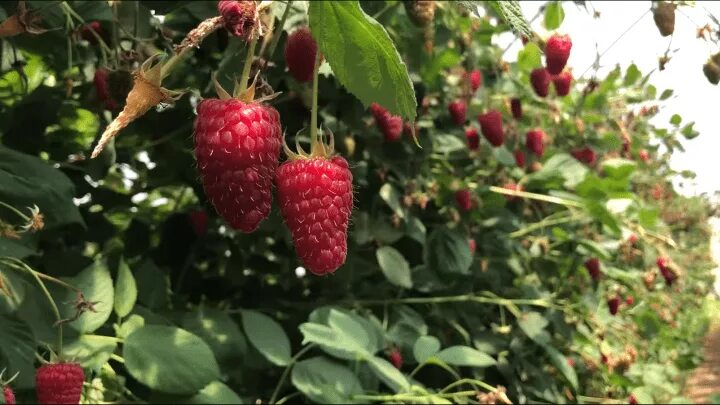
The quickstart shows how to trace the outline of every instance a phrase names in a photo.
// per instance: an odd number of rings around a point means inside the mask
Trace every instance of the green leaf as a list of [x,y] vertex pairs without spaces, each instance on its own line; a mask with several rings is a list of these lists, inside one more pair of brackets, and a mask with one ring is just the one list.
[[544,163],[542,169],[534,173],[529,176],[529,181],[543,183],[551,182],[554,179],[559,178],[564,180],[564,187],[571,188],[582,182],[589,170],[582,164],[568,154],[564,153],[559,153],[554,155]]
[[34,368],[36,345],[35,338],[29,326],[21,319],[12,315],[0,314],[0,354],[0,369],[6,369],[4,376],[12,376],[16,373],[19,373],[13,387],[24,389],[34,387]]
[[115,287],[115,293],[114,306],[116,314],[121,318],[127,316],[132,310],[135,304],[137,297],[137,285],[130,269],[122,257],[119,262],[118,270],[118,274]]
[[376,251],[376,256],[381,269],[388,280],[395,285],[404,288],[412,288],[411,271],[408,263],[401,253],[394,248],[389,246],[384,246]]
[[12,257],[16,258],[21,259],[37,254],[36,250],[33,249],[16,240],[0,237],[0,257]]
[[667,89],[663,91],[660,96],[660,100],[665,100],[669,98],[673,95],[674,91],[675,90],[669,89]]
[[533,42],[528,42],[518,53],[517,59],[517,63],[520,69],[523,71],[529,72],[538,67],[542,64],[541,56],[542,52],[537,44]]
[[152,310],[158,310],[167,308],[169,304],[169,281],[167,276],[151,259],[146,259],[140,265],[136,267],[134,272],[137,283],[138,292],[137,301]]
[[[81,333],[92,333],[103,325],[109,318],[113,310],[114,296],[113,282],[106,264],[102,260],[91,265],[74,277],[66,280],[69,284],[74,286],[82,292],[87,301],[96,303],[94,306],[95,311],[87,311],[81,315],[78,319],[70,323],[71,327]],[[76,315],[76,310],[74,306],[70,305],[61,306],[61,315],[66,319],[70,319]],[[60,302],[74,302],[77,298],[77,294],[73,291],[64,291],[64,295]]]
[[564,10],[560,1],[554,1],[547,4],[544,15],[544,25],[547,30],[554,30],[560,27],[564,19],[565,15]]
[[682,117],[678,114],[673,114],[670,120],[670,123],[675,126],[679,126],[680,125],[682,121]]
[[610,177],[618,179],[622,179],[627,177],[631,175],[637,167],[637,163],[631,160],[620,158],[611,158],[603,161],[601,166],[604,173]]
[[523,314],[518,320],[518,324],[523,332],[532,340],[540,344],[545,344],[550,339],[544,329],[548,324],[548,320],[538,313],[536,312],[528,312]]
[[220,377],[220,372],[210,347],[198,337],[182,329],[168,326],[151,325],[138,329],[127,337],[123,346],[123,354],[126,369],[137,381],[157,391],[175,394],[193,394]]
[[393,211],[396,214],[401,218],[405,218],[405,213],[401,205],[400,201],[401,195],[393,185],[389,183],[386,183],[380,188],[379,193],[380,197],[384,200]]
[[414,356],[418,363],[424,363],[427,359],[436,354],[439,350],[441,346],[440,341],[436,337],[432,336],[420,336],[416,341],[413,347],[413,352]]
[[309,2],[309,24],[314,37],[339,82],[362,102],[365,107],[376,102],[395,114],[410,120],[415,120],[417,103],[412,84],[406,67],[392,41],[381,24],[363,12],[357,0],[344,2]]
[[516,164],[513,154],[504,146],[501,147],[493,148],[492,152],[496,160],[502,164],[506,166],[514,167]]
[[242,399],[231,389],[226,385],[219,381],[213,381],[192,397],[186,400],[180,401],[180,403],[187,404],[235,404],[248,403],[252,401]]
[[79,338],[63,346],[63,354],[69,358],[71,358],[80,363],[83,367],[99,371],[103,365],[107,363],[117,346],[117,339],[113,337],[97,335],[81,335]]
[[445,228],[438,228],[429,235],[427,245],[425,251],[425,263],[431,268],[439,272],[445,273],[468,274],[473,259],[468,245],[467,238],[456,231]]
[[242,318],[243,328],[252,345],[272,363],[278,366],[285,366],[291,361],[291,352],[289,339],[282,328],[278,323],[268,316],[256,311],[242,311]]
[[343,359],[351,360],[357,358],[357,347],[350,347],[346,346],[339,333],[335,330],[325,325],[312,322],[300,324],[299,329],[303,336],[302,344],[314,343],[319,345],[324,351],[333,356]]
[[624,84],[625,86],[629,86],[635,83],[639,79],[641,78],[642,74],[635,64],[631,64],[627,69],[624,80]]
[[517,33],[529,38],[532,36],[531,29],[527,21],[523,15],[519,2],[516,0],[497,0],[495,1],[489,1],[490,5],[500,14],[508,25]]
[[690,123],[686,125],[682,128],[681,132],[684,137],[689,140],[693,139],[699,136],[699,132],[695,130],[694,129],[694,122],[690,122]]
[[[73,202],[75,195],[75,188],[72,182],[60,171],[51,167],[48,163],[38,158],[12,150],[0,145],[0,200],[27,214],[29,213],[26,207],[37,205],[44,216],[45,227],[50,228],[72,224],[80,224],[84,226],[84,222],[77,208]],[[0,216],[6,211],[3,207],[0,211]]]
[[243,358],[247,351],[247,344],[246,340],[235,321],[225,312],[217,309],[200,306],[200,307],[186,314],[182,324],[185,329],[195,334],[204,340],[209,345],[213,352],[217,361],[222,364],[228,362],[235,361]]
[[552,362],[559,370],[574,390],[577,391],[578,389],[578,380],[577,375],[574,368],[569,365],[566,357],[553,347],[549,345],[541,345],[549,356]]
[[410,384],[404,375],[385,359],[377,357],[370,357],[368,360],[368,364],[375,375],[389,387],[396,392],[398,392],[409,389]]
[[470,347],[457,345],[459,346],[452,346],[444,349],[434,356],[448,364],[459,366],[463,366],[483,368],[492,366],[496,364],[496,360],[490,356],[475,349]]
[[354,395],[363,394],[363,389],[360,382],[354,373],[346,367],[323,357],[316,357],[298,362],[293,368],[291,378],[292,385],[310,400],[317,403],[351,403]]

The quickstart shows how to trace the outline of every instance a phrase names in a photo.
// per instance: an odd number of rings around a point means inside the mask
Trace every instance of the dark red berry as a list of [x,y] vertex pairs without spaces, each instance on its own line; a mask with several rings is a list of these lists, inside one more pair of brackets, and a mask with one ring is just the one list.
[[565,68],[572,46],[572,41],[568,35],[561,35],[555,34],[548,39],[545,50],[546,60],[546,67],[550,74],[558,74]]
[[256,25],[257,17],[256,1],[237,0],[219,0],[217,6],[218,12],[223,18],[224,26],[231,35],[247,40],[251,38],[254,29]]
[[607,300],[607,302],[610,314],[614,316],[618,313],[618,311],[620,303],[620,298],[616,296],[611,298]]
[[468,239],[468,245],[470,249],[471,253],[471,254],[475,254],[477,247],[476,241],[473,239]]
[[585,266],[589,273],[593,281],[598,281],[602,274],[599,259],[597,258],[592,258],[585,261]]
[[4,400],[6,405],[15,405],[16,401],[14,393],[12,389],[8,386],[3,386],[3,392]]
[[518,167],[523,168],[525,168],[526,162],[526,158],[524,152],[518,149],[514,151],[514,155],[515,161]]
[[466,212],[471,210],[473,205],[472,194],[469,189],[462,189],[455,192],[455,197],[457,204],[461,211]]
[[200,238],[204,237],[207,231],[208,215],[206,211],[202,210],[195,210],[189,213],[189,217],[191,225],[196,235]]
[[579,161],[591,166],[595,163],[596,159],[596,155],[594,151],[589,147],[585,146],[585,147],[571,151],[572,156]]
[[454,124],[457,125],[462,125],[465,123],[466,119],[467,106],[465,102],[461,100],[456,100],[448,105],[448,110]]
[[313,79],[314,67],[317,50],[317,45],[308,27],[301,27],[288,36],[285,46],[284,54],[287,67],[292,76],[299,82],[308,82]]
[[95,87],[98,100],[103,103],[106,109],[111,110],[117,109],[118,105],[113,99],[110,93],[109,80],[109,72],[104,69],[97,69],[94,74],[93,81]]
[[517,98],[513,98],[512,100],[511,98],[511,110],[512,114],[515,119],[521,119],[523,115],[522,108],[521,100]]
[[466,140],[467,140],[468,149],[473,151],[479,149],[479,143],[480,141],[478,132],[476,128],[472,127],[468,127],[465,131]]
[[401,369],[403,362],[402,355],[399,350],[395,349],[389,353],[389,360],[396,369]]
[[481,86],[483,82],[483,77],[481,71],[476,69],[466,74],[466,80],[469,82],[471,90],[474,92],[478,90]]
[[487,139],[489,143],[495,147],[501,146],[504,142],[504,135],[502,117],[501,113],[496,110],[491,110],[484,114],[480,114],[478,117],[478,121],[480,125],[483,136]]
[[543,98],[547,96],[549,92],[549,88],[551,77],[547,70],[544,68],[536,68],[531,72],[530,76],[530,80],[533,88],[535,92],[538,96]]
[[553,76],[552,79],[555,89],[557,95],[561,96],[565,96],[569,93],[571,85],[573,78],[572,73],[566,70],[557,75]]
[[370,108],[371,112],[375,119],[376,124],[383,135],[386,142],[395,142],[400,140],[403,132],[403,121],[401,117],[393,115],[387,110],[378,104],[377,103],[373,103]]
[[535,129],[526,133],[526,145],[527,149],[534,153],[537,157],[542,157],[544,150],[544,143],[545,133],[540,129]]

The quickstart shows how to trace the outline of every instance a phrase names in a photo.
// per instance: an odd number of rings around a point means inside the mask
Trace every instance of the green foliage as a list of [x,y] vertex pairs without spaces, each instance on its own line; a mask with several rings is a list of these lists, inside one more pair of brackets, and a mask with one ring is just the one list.
[[[288,76],[282,50],[289,31],[308,24],[326,61],[318,78],[318,123],[335,134],[335,151],[350,162],[355,196],[346,264],[324,278],[304,273],[276,206],[257,231],[246,235],[232,230],[207,200],[194,162],[192,135],[197,97],[212,98],[212,76],[227,85],[242,72],[248,45],[220,30],[208,36],[163,79],[164,88],[192,90],[177,102],[149,112],[123,130],[98,159],[87,159],[95,141],[118,111],[107,112],[92,79],[98,67],[128,72],[159,50],[171,50],[204,19],[217,15],[216,2],[121,2],[111,8],[108,2],[79,1],[51,3],[28,1],[51,30],[41,36],[23,35],[0,41],[0,239],[0,370],[19,375],[12,384],[24,404],[33,402],[34,370],[52,351],[85,367],[84,401],[114,403],[381,403],[476,403],[485,395],[505,393],[513,403],[623,402],[631,392],[643,403],[682,401],[680,380],[701,361],[699,339],[708,325],[702,302],[711,285],[707,199],[679,197],[671,183],[677,174],[667,163],[681,142],[699,137],[691,118],[673,114],[664,127],[650,121],[672,89],[657,90],[636,65],[574,84],[568,97],[535,98],[527,76],[545,60],[537,43],[530,42],[520,50],[516,63],[505,63],[493,37],[508,32],[531,37],[517,1],[465,1],[439,4],[428,27],[417,27],[401,1],[294,2],[281,25],[286,5],[275,1],[267,9],[275,20],[275,36],[262,38],[258,94],[282,93],[266,102],[278,110],[287,143],[305,142],[313,96],[311,87]],[[469,152],[463,129],[478,126],[476,116],[492,108],[502,114],[506,144],[496,149],[482,138],[479,150]],[[419,147],[408,137],[387,144],[367,108],[374,101],[415,124]],[[524,134],[532,128],[541,128],[549,135],[542,158],[525,149]],[[77,36],[81,21],[100,21],[104,45],[91,43]],[[670,256],[680,275],[672,286],[666,285],[654,263],[659,256]],[[544,25],[549,31],[560,28],[564,18],[562,1],[545,6]],[[457,99],[468,101],[468,123],[453,125],[446,106]],[[466,71],[481,69],[484,83],[474,94],[467,91]],[[454,197],[459,188],[471,191],[473,208],[462,212]],[[613,317],[607,309],[608,297],[635,298]],[[573,150],[592,147],[598,160],[589,165],[573,157]],[[583,263],[594,257],[600,260],[603,276],[594,282]],[[190,212],[208,213],[206,229],[195,229]],[[521,100],[524,116],[514,120],[509,107],[512,98]],[[513,151],[525,151],[528,167],[517,167]],[[506,195],[510,183],[523,185],[519,196]],[[0,19],[15,12],[10,3],[0,6]],[[648,162],[637,158],[643,149],[650,153]],[[133,50],[116,57],[115,49]]]

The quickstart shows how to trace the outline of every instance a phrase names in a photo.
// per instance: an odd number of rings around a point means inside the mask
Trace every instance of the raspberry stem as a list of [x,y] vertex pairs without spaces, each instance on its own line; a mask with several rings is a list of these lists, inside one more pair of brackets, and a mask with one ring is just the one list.
[[273,35],[273,38],[269,48],[267,60],[271,60],[279,41],[279,40],[282,35],[283,30],[285,22],[287,18],[292,7],[293,1],[288,1],[284,12],[280,20],[278,27],[276,31]]
[[244,66],[240,80],[240,92],[237,94],[242,94],[248,87],[247,83],[248,83],[251,68],[254,57],[255,50],[258,39],[257,33],[254,33],[249,45],[247,54]]
[[312,86],[313,96],[312,100],[311,121],[310,136],[312,144],[311,149],[315,148],[315,144],[317,141],[317,126],[318,84],[318,72],[321,58],[321,54],[318,49],[316,53],[313,71],[313,82]]

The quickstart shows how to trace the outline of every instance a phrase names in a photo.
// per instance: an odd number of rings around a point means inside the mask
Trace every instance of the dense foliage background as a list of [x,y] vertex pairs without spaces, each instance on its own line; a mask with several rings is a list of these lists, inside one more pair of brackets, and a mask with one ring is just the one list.
[[[123,131],[97,159],[88,159],[95,141],[124,103],[132,70],[151,55],[172,50],[193,27],[218,13],[215,1],[79,1],[57,2],[27,1],[49,31],[39,35],[23,34],[0,41],[0,368],[11,374],[20,401],[31,401],[38,358],[58,351],[56,318],[38,282],[46,284],[64,319],[74,317],[79,303],[95,305],[64,326],[62,356],[82,363],[86,374],[85,399],[89,402],[177,402],[186,403],[311,401],[316,402],[599,402],[609,398],[623,402],[632,393],[641,403],[680,400],[683,376],[702,360],[698,342],[707,324],[702,304],[711,284],[706,200],[678,196],[669,181],[677,174],[666,163],[681,139],[697,137],[691,121],[676,115],[662,128],[648,123],[673,89],[656,89],[635,66],[574,84],[569,96],[536,97],[529,82],[530,72],[543,64],[541,38],[529,41],[513,64],[503,63],[503,50],[492,44],[492,36],[526,25],[507,10],[511,2],[438,2],[431,28],[416,27],[400,1],[363,2],[357,2],[313,3],[294,1],[288,14],[284,2],[274,1],[266,20],[285,18],[276,50],[270,34],[258,47],[265,61],[262,77],[280,96],[269,102],[279,111],[289,145],[306,138],[313,89],[286,74],[282,48],[288,32],[309,24],[323,50],[343,45],[355,56],[341,59],[328,52],[319,79],[319,122],[335,134],[336,148],[351,164],[356,196],[346,264],[330,277],[315,277],[301,269],[277,208],[254,234],[233,233],[216,214],[204,195],[193,156],[192,129],[198,99],[213,96],[212,73],[227,87],[242,69],[248,46],[222,29],[211,36],[162,83],[165,88],[188,91],[176,104],[151,111]],[[468,126],[479,128],[476,116],[493,108],[503,113],[505,145],[494,149],[484,138],[477,153],[466,147],[465,127],[453,124],[446,107],[466,91],[465,72],[480,68],[485,80],[468,105]],[[409,135],[396,142],[385,142],[366,107],[374,100],[416,124],[418,147]],[[524,149],[526,131],[542,128],[549,138],[541,159]],[[96,69],[109,69],[113,107],[100,100],[93,84]],[[562,2],[551,2],[543,16],[548,31],[562,26]],[[669,256],[679,277],[671,286],[659,275],[656,259]],[[573,158],[570,151],[588,146],[597,153],[597,162],[589,166]],[[44,217],[44,228],[20,232],[35,205]],[[594,283],[583,264],[592,257],[600,260],[604,277]],[[473,209],[460,211],[454,196],[460,188],[471,191]],[[15,1],[0,4],[0,21],[15,13]],[[85,35],[81,24],[99,21],[99,37]],[[523,118],[512,118],[510,99],[521,99]],[[608,299],[618,296],[622,302],[616,317],[608,311]],[[74,291],[41,276],[59,278],[83,292],[84,302]],[[516,166],[514,150],[525,150],[527,169]],[[406,65],[387,65],[394,46]],[[526,192],[507,197],[507,184],[521,184]],[[198,227],[198,212],[209,213],[208,225]],[[409,74],[412,88],[398,81]],[[381,59],[370,63],[377,48]]]

